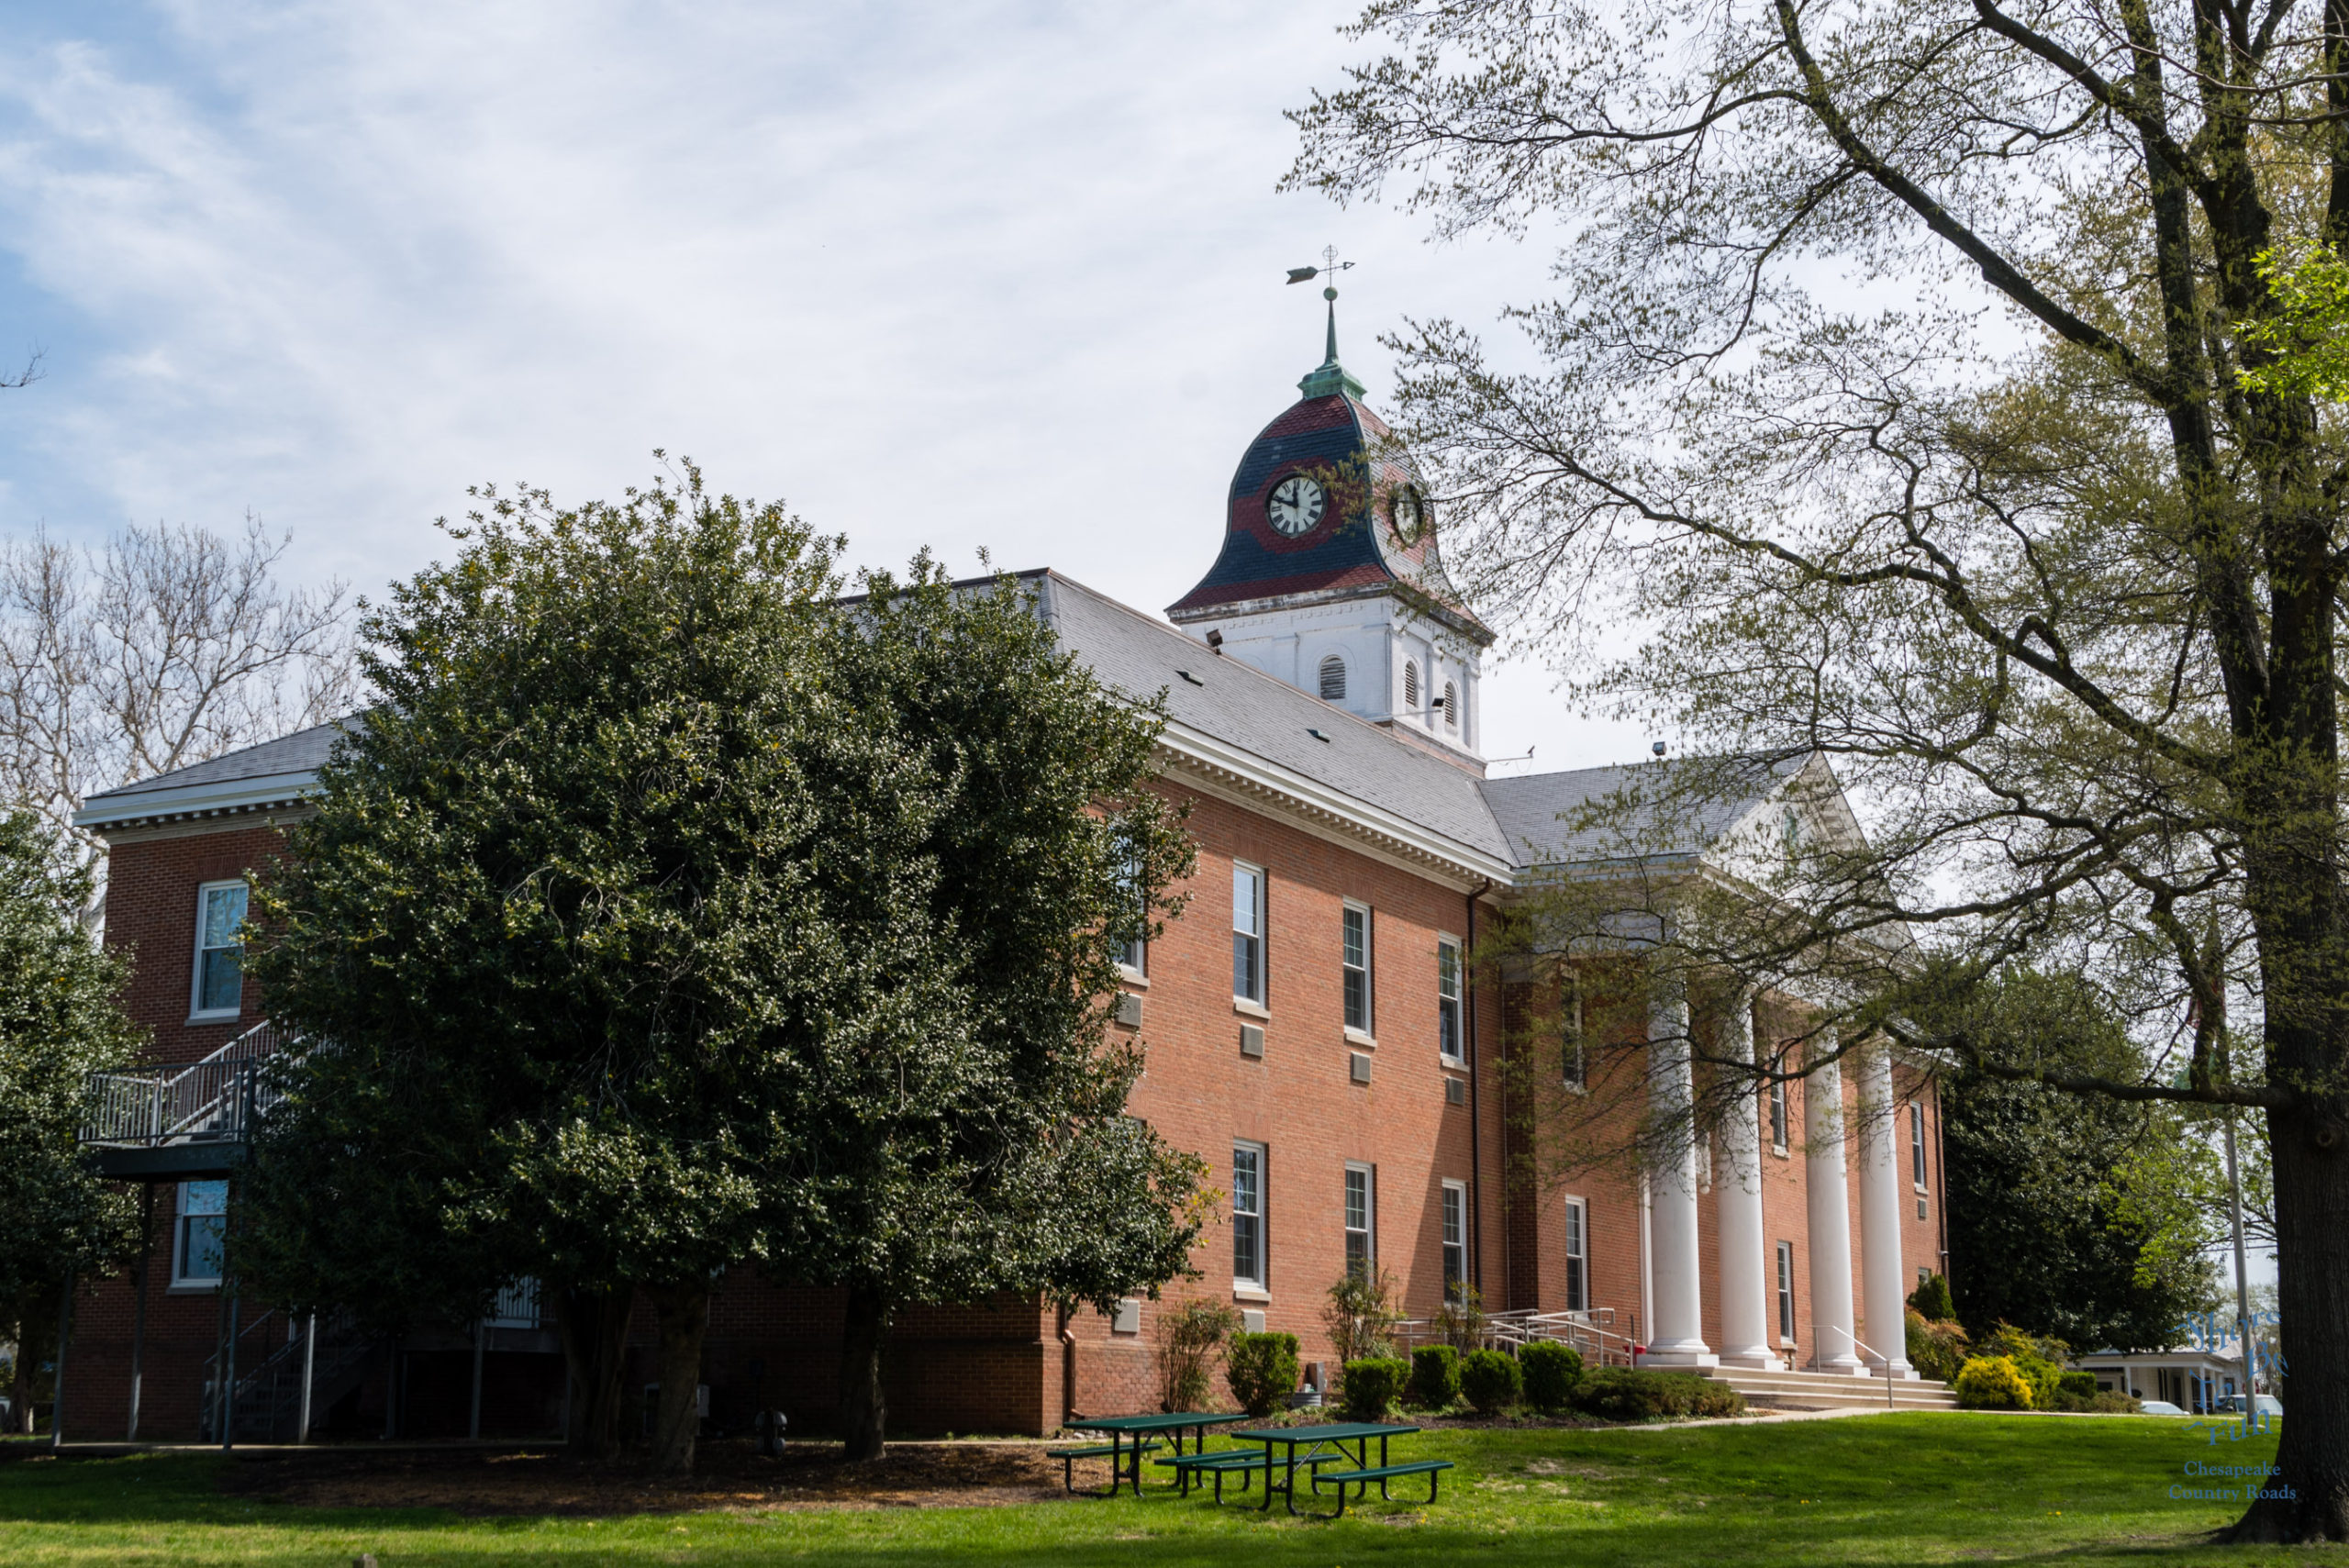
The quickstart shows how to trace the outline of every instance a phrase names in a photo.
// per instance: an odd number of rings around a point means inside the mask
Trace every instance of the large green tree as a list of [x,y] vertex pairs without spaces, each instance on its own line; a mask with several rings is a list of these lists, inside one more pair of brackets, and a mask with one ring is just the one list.
[[[1518,339],[1490,351],[1471,329],[1433,319],[1402,334],[1404,419],[1446,526],[1446,562],[1479,602],[1560,651],[1586,651],[1585,695],[1675,727],[1705,754],[1833,758],[1871,829],[1807,832],[1742,859],[1746,915],[1674,903],[1658,951],[1670,962],[1825,1001],[1809,1039],[1765,1067],[1810,1072],[1923,1008],[1913,976],[1978,984],[2015,962],[2093,981],[2125,1003],[2142,1051],[2132,1072],[2083,1074],[1957,1033],[1925,1041],[1984,1072],[2110,1097],[2238,1106],[2262,1118],[2272,1161],[2282,1315],[2296,1396],[2273,1487],[2244,1513],[2239,1540],[2349,1540],[2349,1006],[2338,653],[2349,522],[2341,414],[2289,378],[2263,378],[2284,314],[2259,260],[2280,245],[2349,255],[2349,8],[2333,0],[1778,0],[1742,8],[1658,0],[1600,7],[1514,0],[1376,0],[1361,26],[1390,45],[1298,114],[1305,146],[1293,180],[1349,200],[1397,183],[1443,234],[1530,232],[1554,247],[1557,292],[1511,315]],[[1750,1082],[1755,1063],[1724,1059],[1699,1071]],[[1914,964],[1910,940],[1959,966]]]
[[117,1003],[127,966],[100,949],[78,918],[91,894],[91,872],[61,860],[41,817],[23,807],[0,814],[0,1332],[17,1344],[13,1395],[24,1429],[31,1430],[32,1371],[50,1355],[66,1280],[117,1266],[136,1252],[139,1222],[135,1202],[123,1188],[101,1181],[83,1164],[75,1139],[85,1116],[87,1074],[130,1066],[143,1040]]
[[843,1416],[859,1453],[880,1444],[878,1346],[896,1304],[1024,1289],[1104,1299],[1166,1279],[1188,1249],[1190,1167],[1120,1113],[1136,1061],[1103,1039],[1114,951],[1167,908],[1160,889],[1187,863],[1184,837],[1146,782],[1157,717],[1105,691],[1061,654],[1015,584],[957,595],[930,568],[842,606],[828,542],[775,508],[707,495],[691,467],[617,504],[559,508],[539,493],[488,497],[452,563],[420,573],[363,623],[366,673],[384,696],[321,773],[317,816],[296,828],[284,869],[260,893],[253,966],[276,1018],[305,1039],[257,1151],[235,1262],[277,1296],[357,1306],[388,1325],[470,1313],[501,1277],[529,1273],[546,1284],[572,1370],[574,1446],[597,1456],[616,1450],[625,1324],[640,1291],[660,1323],[656,1459],[688,1465],[712,1278],[732,1266],[850,1289],[850,1356]]

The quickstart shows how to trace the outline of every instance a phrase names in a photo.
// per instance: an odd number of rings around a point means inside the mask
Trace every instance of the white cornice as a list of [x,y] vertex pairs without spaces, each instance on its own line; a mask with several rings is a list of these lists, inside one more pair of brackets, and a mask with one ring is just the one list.
[[1515,870],[1506,859],[1441,835],[1398,814],[1378,807],[1197,729],[1170,721],[1160,734],[1159,745],[1182,769],[1206,776],[1247,804],[1271,806],[1332,830],[1344,840],[1364,842],[1421,872],[1432,871],[1464,886],[1485,880],[1507,885]]
[[95,798],[73,817],[74,825],[104,835],[111,828],[242,814],[299,803],[316,787],[316,770],[306,770],[104,795]]

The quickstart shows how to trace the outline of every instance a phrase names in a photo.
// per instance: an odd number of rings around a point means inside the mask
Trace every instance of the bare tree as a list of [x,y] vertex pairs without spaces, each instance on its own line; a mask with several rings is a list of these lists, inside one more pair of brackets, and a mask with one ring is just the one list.
[[130,527],[92,550],[37,531],[29,539],[0,543],[0,795],[38,810],[66,857],[87,866],[99,861],[96,841],[72,827],[72,815],[91,793],[174,770],[348,712],[358,697],[349,632],[350,595],[340,581],[312,589],[286,587],[275,576],[288,542],[250,519],[239,540],[186,526]]
[[[2254,1111],[2268,1140],[2293,1419],[2236,1540],[2349,1540],[2349,780],[2343,764],[2342,608],[2349,584],[2349,449],[2343,410],[2256,377],[2292,332],[2267,276],[2273,252],[2313,246],[2349,259],[2349,0],[1773,0],[1735,7],[1698,0],[1375,0],[1359,28],[1393,45],[1297,115],[1305,147],[1292,181],[1352,199],[1397,181],[1442,233],[1554,235],[1556,295],[1510,313],[1528,340],[1503,358],[1453,322],[1417,323],[1403,339],[1405,414],[1465,586],[1563,654],[1576,626],[1642,625],[1654,631],[1630,657],[1585,668],[1590,695],[1673,725],[1715,756],[1829,757],[1868,811],[1868,835],[1795,832],[1718,875],[1687,868],[1662,840],[1614,880],[1628,909],[1651,916],[1656,962],[1818,1001],[1764,1075],[1809,1071],[1877,1030],[1906,1028],[1982,1072],[2083,1094]],[[1987,1028],[1986,989],[2021,970],[2074,977],[2138,1021],[2139,1059],[2102,1070],[2040,1053],[2041,1030]],[[1620,950],[1635,921],[1582,900],[1596,945]],[[1734,1081],[1758,1071],[1739,1040],[1702,1065]]]

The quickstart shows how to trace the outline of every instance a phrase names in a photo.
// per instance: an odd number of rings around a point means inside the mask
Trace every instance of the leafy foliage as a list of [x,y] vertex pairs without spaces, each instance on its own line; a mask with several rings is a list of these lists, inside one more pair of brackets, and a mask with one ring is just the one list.
[[1952,1386],[1961,1405],[1966,1407],[2027,1409],[2034,1407],[2032,1385],[2013,1359],[2006,1356],[1976,1356],[1964,1362]]
[[1483,1345],[1486,1318],[1481,1304],[1481,1293],[1475,1284],[1464,1280],[1455,1284],[1439,1306],[1432,1320],[1434,1329],[1455,1351],[1464,1356]]
[[1635,1421],[1663,1418],[1731,1416],[1744,1413],[1744,1397],[1729,1385],[1687,1373],[1644,1369],[1604,1367],[1592,1370],[1577,1387],[1573,1403],[1577,1410],[1610,1420]]
[[1401,1316],[1395,1304],[1397,1288],[1391,1272],[1375,1265],[1363,1271],[1349,1270],[1328,1288],[1322,1318],[1341,1364],[1361,1359],[1384,1357],[1391,1354],[1393,1329]]
[[1449,1344],[1414,1348],[1409,1358],[1408,1398],[1415,1407],[1438,1411],[1448,1407],[1461,1396],[1460,1354]]
[[11,1368],[20,1400],[30,1396],[30,1373],[55,1332],[58,1306],[68,1272],[86,1274],[111,1270],[135,1253],[139,1224],[135,1202],[123,1188],[101,1181],[83,1164],[77,1144],[87,1073],[130,1066],[143,1040],[117,1004],[127,967],[98,947],[78,918],[92,891],[88,869],[61,861],[45,824],[33,811],[21,807],[0,814],[0,1333],[18,1347]]
[[1938,1272],[1928,1274],[1908,1298],[1908,1307],[1930,1323],[1942,1323],[1955,1320],[1957,1314],[1946,1278]]
[[1539,1410],[1551,1413],[1571,1405],[1584,1374],[1583,1361],[1577,1350],[1557,1341],[1539,1340],[1523,1346],[1518,1356],[1527,1401]]
[[1202,1409],[1210,1387],[1209,1362],[1227,1338],[1240,1329],[1243,1321],[1238,1309],[1229,1304],[1207,1298],[1193,1298],[1158,1314],[1155,1335],[1162,1408],[1169,1412]]
[[1493,1416],[1516,1404],[1522,1395],[1522,1376],[1517,1359],[1498,1351],[1482,1349],[1471,1352],[1461,1361],[1461,1385],[1463,1394],[1480,1415]]
[[1397,1405],[1413,1381],[1414,1366],[1399,1357],[1364,1357],[1341,1363],[1341,1383],[1343,1412],[1349,1419],[1361,1421],[1381,1420]]
[[1299,1374],[1298,1340],[1294,1334],[1272,1331],[1231,1334],[1226,1345],[1226,1378],[1232,1394],[1248,1414],[1259,1417],[1272,1415],[1297,1386]]
[[1963,1326],[1953,1320],[1931,1320],[1913,1307],[1906,1310],[1906,1357],[1922,1377],[1946,1382],[1954,1378],[1968,1353],[1969,1339]]

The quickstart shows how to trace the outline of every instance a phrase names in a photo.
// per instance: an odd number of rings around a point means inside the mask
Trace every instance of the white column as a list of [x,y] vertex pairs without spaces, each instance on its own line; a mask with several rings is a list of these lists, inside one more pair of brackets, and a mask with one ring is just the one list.
[[[1840,1069],[1831,1059],[1809,1073],[1803,1085],[1806,1161],[1812,1364],[1818,1371],[1865,1375],[1867,1370],[1854,1349],[1853,1282]],[[1835,1050],[1834,1035],[1826,1032],[1813,1040],[1812,1052],[1825,1056]]]
[[[1715,1177],[1722,1348],[1719,1355],[1721,1364],[1752,1369],[1783,1369],[1771,1347],[1765,1239],[1760,1163],[1759,1105],[1753,1086],[1749,1082],[1731,1104],[1722,1128],[1723,1159]],[[1723,1055],[1747,1064],[1753,1061],[1752,999],[1741,993],[1724,1022]]]
[[1914,1378],[1918,1375],[1905,1358],[1904,1262],[1901,1245],[1901,1207],[1905,1196],[1899,1187],[1889,1050],[1877,1045],[1857,1059],[1857,1098],[1861,1195],[1863,1301],[1865,1330],[1863,1338],[1875,1353],[1863,1352],[1875,1372],[1891,1378]]
[[1657,1366],[1710,1367],[1718,1362],[1702,1337],[1700,1259],[1696,1153],[1691,1107],[1693,1088],[1686,998],[1675,995],[1651,1002],[1648,1054],[1650,1111],[1670,1148],[1656,1159],[1651,1178],[1653,1312],[1645,1362]]

